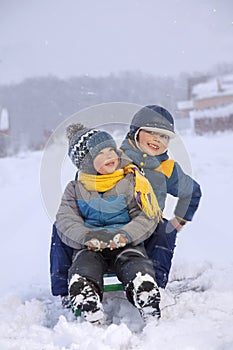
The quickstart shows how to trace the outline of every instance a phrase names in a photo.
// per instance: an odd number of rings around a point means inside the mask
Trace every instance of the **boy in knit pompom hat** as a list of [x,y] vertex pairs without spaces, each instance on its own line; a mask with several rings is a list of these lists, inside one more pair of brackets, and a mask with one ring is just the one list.
[[102,303],[103,289],[103,275],[110,270],[115,273],[122,283],[128,299],[134,306],[138,308],[143,318],[160,317],[160,311],[159,307],[160,295],[156,282],[152,263],[148,258],[142,242],[149,237],[154,230],[160,218],[160,209],[152,189],[148,181],[122,152],[118,151],[116,144],[111,135],[104,131],[86,128],[79,124],[75,124],[67,127],[67,134],[69,141],[69,155],[78,170],[78,179],[69,183],[64,192],[56,218],[57,233],[64,244],[74,250],[71,266],[69,270],[68,281],[69,298],[74,312],[80,310],[86,320],[92,322],[100,322],[104,316]]

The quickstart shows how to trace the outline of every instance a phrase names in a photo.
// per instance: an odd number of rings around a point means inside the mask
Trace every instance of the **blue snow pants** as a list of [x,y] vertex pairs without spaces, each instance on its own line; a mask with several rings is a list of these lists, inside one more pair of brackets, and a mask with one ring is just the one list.
[[155,231],[144,243],[148,257],[152,260],[154,269],[155,271],[155,275],[156,281],[159,287],[165,288],[168,282],[169,275],[171,267],[174,250],[176,245],[176,241],[177,231],[168,220],[164,219],[158,224]]
[[[155,272],[156,281],[159,287],[165,288],[167,284],[176,241],[177,230],[164,218],[163,221],[158,224],[156,230],[144,243],[148,256],[152,261]],[[55,224],[53,226],[50,253],[50,267],[51,289],[53,296],[62,295],[68,295],[68,271],[71,265],[72,261],[73,249],[64,244],[59,237],[57,231]]]

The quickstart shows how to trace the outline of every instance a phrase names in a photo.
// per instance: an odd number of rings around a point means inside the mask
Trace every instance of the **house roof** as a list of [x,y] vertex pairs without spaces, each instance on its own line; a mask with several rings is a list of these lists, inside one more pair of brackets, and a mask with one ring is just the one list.
[[228,74],[230,75],[225,75],[210,79],[204,83],[200,83],[196,85],[193,86],[192,91],[192,98],[195,99],[201,99],[209,97],[228,95],[233,95],[233,74]]
[[180,110],[188,110],[193,109],[193,102],[192,100],[188,100],[186,101],[179,101],[177,104],[177,108]]

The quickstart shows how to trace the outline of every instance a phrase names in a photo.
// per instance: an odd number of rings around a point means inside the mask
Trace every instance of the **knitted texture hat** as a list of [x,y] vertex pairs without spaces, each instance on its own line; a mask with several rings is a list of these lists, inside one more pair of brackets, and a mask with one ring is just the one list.
[[131,123],[130,128],[130,138],[136,142],[135,137],[140,129],[144,129],[150,131],[152,131],[165,134],[172,138],[175,136],[174,125],[174,120],[171,114],[164,108],[160,106],[156,105],[149,105],[140,109],[134,116]]
[[69,149],[68,154],[75,166],[80,170],[90,173],[96,172],[93,166],[93,160],[101,150],[105,148],[110,147],[117,149],[116,143],[110,134],[104,131],[84,127],[82,124],[72,124],[67,127],[66,132],[67,137],[69,141]]

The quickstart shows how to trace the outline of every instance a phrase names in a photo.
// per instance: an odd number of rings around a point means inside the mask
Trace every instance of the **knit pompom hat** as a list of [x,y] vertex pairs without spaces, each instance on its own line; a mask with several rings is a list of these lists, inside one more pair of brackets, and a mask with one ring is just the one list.
[[152,131],[165,134],[172,138],[175,137],[174,124],[174,120],[171,114],[164,108],[160,106],[156,105],[149,105],[140,109],[134,116],[131,123],[130,128],[130,137],[135,143],[139,130],[143,130]]
[[98,153],[103,149],[110,147],[116,150],[117,148],[116,143],[110,134],[104,131],[84,127],[82,124],[77,123],[69,125],[66,130],[66,134],[69,142],[69,148],[68,153],[73,163],[78,169],[91,174],[96,173],[96,170],[94,169],[93,162]]

